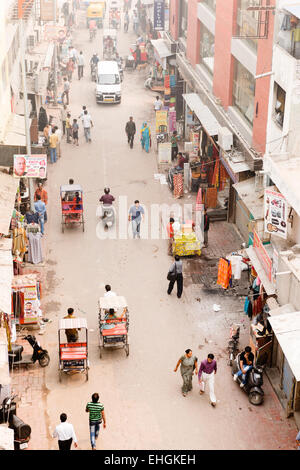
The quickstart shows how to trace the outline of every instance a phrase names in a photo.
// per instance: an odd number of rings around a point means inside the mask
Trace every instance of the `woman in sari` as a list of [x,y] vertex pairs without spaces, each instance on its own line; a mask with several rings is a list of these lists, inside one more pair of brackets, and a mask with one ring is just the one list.
[[147,122],[144,122],[141,131],[141,141],[142,149],[145,149],[148,154],[149,152],[149,151],[151,143],[151,133],[150,129],[147,125]]
[[198,360],[196,356],[193,356],[192,349],[187,349],[184,355],[179,359],[175,368],[173,372],[176,372],[180,364],[180,370],[182,377],[183,381],[182,390],[182,395],[186,398],[187,393],[192,390],[192,380],[194,369],[197,376],[198,370],[198,366],[197,362]]

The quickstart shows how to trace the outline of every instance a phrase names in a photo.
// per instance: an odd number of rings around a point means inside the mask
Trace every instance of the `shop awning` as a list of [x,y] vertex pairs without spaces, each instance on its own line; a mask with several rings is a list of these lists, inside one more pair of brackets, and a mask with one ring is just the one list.
[[157,39],[155,40],[151,40],[151,42],[154,48],[157,52],[160,58],[165,58],[170,56],[175,55],[175,54],[171,52],[166,43],[164,39]]
[[272,327],[273,331],[288,362],[294,376],[297,382],[300,381],[300,311],[296,312],[288,313],[272,317],[269,317],[269,321]]
[[252,246],[248,248],[247,247],[246,252],[249,257],[254,268],[258,275],[267,294],[268,295],[274,295],[276,291],[275,292],[275,287],[274,285],[269,279],[256,253],[254,248]]
[[264,192],[260,193],[255,190],[255,178],[253,177],[238,183],[233,184],[233,186],[237,192],[239,196],[250,212],[255,220],[263,219],[264,215]]
[[300,5],[298,4],[292,4],[288,5],[283,5],[283,9],[300,19]]
[[14,208],[15,200],[16,195],[19,183],[19,179],[7,174],[0,172],[0,233],[7,235],[9,232],[9,228]]
[[218,135],[220,125],[208,107],[203,103],[198,94],[194,93],[187,94],[182,94],[183,98],[188,106],[196,115],[199,120],[206,131],[210,136]]

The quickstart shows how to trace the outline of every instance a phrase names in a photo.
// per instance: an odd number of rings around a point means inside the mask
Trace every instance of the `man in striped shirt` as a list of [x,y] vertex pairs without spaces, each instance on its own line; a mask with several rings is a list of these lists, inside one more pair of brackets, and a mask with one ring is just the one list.
[[86,408],[86,412],[89,412],[89,416],[90,438],[91,442],[92,450],[96,450],[96,440],[98,437],[100,429],[100,425],[103,418],[103,427],[106,428],[106,420],[104,410],[104,406],[99,401],[99,394],[95,392],[92,396],[92,401],[87,403]]

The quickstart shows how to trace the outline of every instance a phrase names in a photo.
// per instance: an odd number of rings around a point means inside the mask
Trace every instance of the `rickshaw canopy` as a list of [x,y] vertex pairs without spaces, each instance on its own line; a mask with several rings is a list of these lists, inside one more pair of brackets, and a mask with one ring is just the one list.
[[104,29],[103,32],[103,38],[110,36],[110,37],[115,38],[117,37],[117,31],[114,29]]
[[127,302],[124,296],[109,296],[107,297],[100,297],[99,302],[99,308],[108,310],[111,308],[117,309],[121,309],[127,307]]
[[87,322],[85,318],[76,318],[70,319],[72,318],[67,318],[65,319],[60,319],[59,322],[59,330],[72,329],[81,329],[79,328],[87,329]]
[[79,192],[83,193],[82,187],[78,184],[73,184],[69,185],[69,184],[67,185],[61,185],[60,188],[60,193],[69,192]]

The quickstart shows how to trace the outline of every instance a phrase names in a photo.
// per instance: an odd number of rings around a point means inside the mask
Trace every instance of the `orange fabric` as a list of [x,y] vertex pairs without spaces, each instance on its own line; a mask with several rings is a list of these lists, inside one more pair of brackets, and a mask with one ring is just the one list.
[[217,189],[219,186],[219,169],[220,165],[218,159],[215,163],[214,173],[213,176],[212,181],[213,187],[214,185]]
[[167,230],[168,236],[169,238],[173,238],[174,236],[173,224],[169,222],[167,225]]
[[220,258],[218,268],[218,275],[217,284],[226,289],[228,288],[230,280],[232,276],[232,272],[231,263],[228,263],[224,258]]

